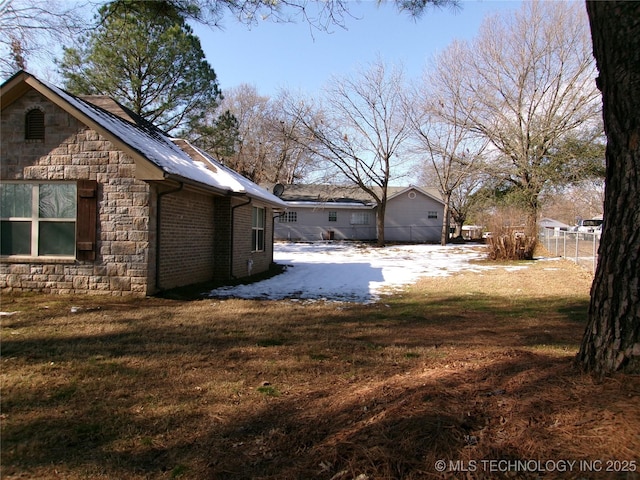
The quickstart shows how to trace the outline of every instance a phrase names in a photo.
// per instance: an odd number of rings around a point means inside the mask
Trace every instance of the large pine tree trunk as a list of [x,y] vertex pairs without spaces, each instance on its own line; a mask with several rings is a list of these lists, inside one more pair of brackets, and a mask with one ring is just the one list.
[[600,73],[599,83],[603,96],[603,114],[608,143],[606,153],[607,166],[603,229],[599,253],[600,257],[592,288],[588,324],[577,359],[586,370],[602,376],[620,369],[630,372],[640,372],[640,285],[639,281],[640,263],[640,2],[587,1],[587,9],[591,25],[594,53]]

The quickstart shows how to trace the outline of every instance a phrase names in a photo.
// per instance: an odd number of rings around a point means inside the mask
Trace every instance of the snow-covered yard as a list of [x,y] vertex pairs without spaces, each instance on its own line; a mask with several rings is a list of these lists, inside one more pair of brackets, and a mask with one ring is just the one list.
[[210,292],[211,297],[232,297],[250,299],[320,299],[364,303],[377,301],[380,296],[417,281],[420,277],[449,275],[454,272],[466,270],[481,270],[479,266],[469,261],[484,257],[484,246],[451,245],[444,247],[437,245],[398,245],[381,248],[355,243],[275,243],[274,262],[287,266],[285,272],[269,279],[251,284],[219,288]]

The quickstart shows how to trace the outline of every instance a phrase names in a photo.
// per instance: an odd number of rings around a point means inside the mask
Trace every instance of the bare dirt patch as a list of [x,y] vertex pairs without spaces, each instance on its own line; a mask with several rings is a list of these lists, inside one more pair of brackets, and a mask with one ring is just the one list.
[[496,268],[422,280],[414,286],[375,305],[322,302],[217,300],[183,301],[155,298],[136,301],[86,297],[5,296],[1,310],[17,314],[2,317],[2,478],[129,479],[336,479],[523,478],[637,478],[640,459],[640,376],[614,376],[598,382],[574,369],[573,363],[586,321],[591,275],[565,261],[533,261],[520,270],[517,264],[488,264]]

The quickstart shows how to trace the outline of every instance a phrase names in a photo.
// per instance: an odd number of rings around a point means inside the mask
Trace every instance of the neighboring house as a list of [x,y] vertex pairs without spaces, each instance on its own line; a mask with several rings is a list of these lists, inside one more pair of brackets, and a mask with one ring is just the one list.
[[25,72],[19,72],[0,86],[1,115],[0,184],[0,288],[58,293],[94,293],[142,296],[177,287],[211,281],[222,283],[268,270],[273,260],[273,216],[286,206],[280,199],[224,166],[186,141],[173,139],[113,100],[105,97],[76,97]]
[[[376,226],[377,207],[374,199],[357,187],[345,187],[325,185],[278,185],[271,187],[288,206],[287,211],[276,219],[274,236],[276,240],[306,241],[327,240],[359,240],[372,241],[377,239]],[[385,240],[391,242],[439,242],[442,228],[444,205],[437,191],[413,186],[407,187],[389,187],[385,219]]]
[[552,229],[559,231],[566,231],[571,229],[571,227],[564,223],[557,220],[545,217],[538,221],[538,226],[543,228]]

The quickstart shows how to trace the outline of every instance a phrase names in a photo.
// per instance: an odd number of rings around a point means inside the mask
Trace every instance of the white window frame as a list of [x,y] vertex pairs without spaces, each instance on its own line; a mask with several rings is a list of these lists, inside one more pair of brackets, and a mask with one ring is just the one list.
[[297,223],[297,211],[286,211],[282,216],[278,217],[279,219],[279,223]]
[[436,211],[428,211],[427,218],[430,219],[437,219],[438,217],[438,212]]
[[351,215],[350,220],[350,224],[353,225],[369,225],[370,223],[370,216],[369,212],[352,212]]
[[265,221],[266,209],[263,207],[254,207],[252,209],[252,252],[261,252],[265,250]]

